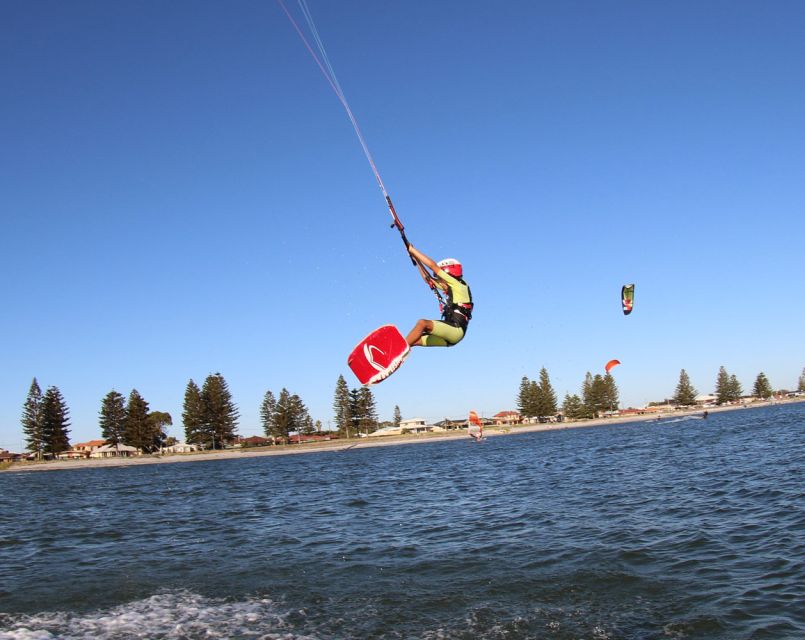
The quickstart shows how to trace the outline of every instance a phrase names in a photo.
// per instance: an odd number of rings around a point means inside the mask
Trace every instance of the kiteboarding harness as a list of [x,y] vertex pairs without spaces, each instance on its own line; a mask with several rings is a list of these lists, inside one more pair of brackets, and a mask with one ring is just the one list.
[[[384,197],[392,220],[391,228],[397,228],[407,251],[410,244],[405,233],[405,229],[396,211],[378,170],[355,117],[337,78],[317,29],[311,13],[305,0],[298,0],[299,7],[306,21],[319,54],[316,53],[294,18],[282,0],[277,0],[305,46],[340,101],[348,116],[368,162]],[[439,301],[440,307],[444,310],[448,308],[448,303],[443,298],[434,280],[420,261],[409,253],[412,264],[418,268],[420,273],[436,296]]]
[[462,278],[454,278],[467,287],[468,301],[459,303],[453,300],[453,288],[448,286],[447,298],[442,307],[442,321],[446,323],[460,328],[466,333],[469,321],[471,320],[473,307],[471,291]]

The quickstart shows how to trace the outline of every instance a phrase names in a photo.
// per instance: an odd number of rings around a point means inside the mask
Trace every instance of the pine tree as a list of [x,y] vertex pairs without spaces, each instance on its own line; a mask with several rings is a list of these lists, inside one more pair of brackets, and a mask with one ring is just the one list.
[[304,414],[301,427],[299,432],[304,435],[310,435],[315,433],[316,431],[313,421],[307,409]]
[[542,403],[541,398],[541,390],[538,384],[534,379],[529,381],[527,396],[527,405],[528,415],[532,417],[536,417],[540,415],[540,408]]
[[312,433],[313,429],[312,420],[305,404],[297,394],[292,394],[289,399],[290,415],[289,430],[304,434]]
[[594,417],[595,413],[593,394],[593,377],[590,371],[586,372],[584,381],[582,385],[581,393],[581,398],[584,409],[584,417]]
[[264,398],[261,404],[260,411],[261,422],[265,436],[269,438],[272,436],[272,426],[276,410],[277,402],[272,392],[269,389],[265,394]]
[[225,379],[219,372],[207,377],[201,391],[202,402],[204,409],[204,425],[207,437],[211,440],[213,448],[222,448],[236,437],[237,424],[239,413],[233,401]]
[[718,373],[715,392],[716,398],[716,403],[720,405],[731,400],[731,396],[730,377],[724,366],[721,366]]
[[602,409],[605,411],[616,411],[619,407],[619,393],[613,376],[608,371],[603,378],[603,387],[602,391],[603,397],[603,402]]
[[683,368],[680,373],[679,380],[673,398],[673,402],[678,406],[690,406],[695,404],[695,398],[697,394],[696,390],[692,385],[686,371]]
[[729,381],[729,394],[730,400],[736,401],[740,399],[743,394],[743,390],[742,386],[735,375],[731,374]]
[[21,422],[26,442],[26,450],[36,455],[37,459],[41,460],[44,446],[42,432],[42,394],[36,378],[33,378],[26,400],[23,407],[23,412]]
[[185,439],[187,443],[201,445],[206,442],[205,433],[205,412],[200,389],[191,378],[188,383],[185,391],[182,417],[185,434]]
[[574,420],[585,417],[586,413],[584,405],[578,395],[574,394],[575,395],[566,394],[562,407],[562,411],[565,418],[569,420]]
[[596,374],[593,379],[591,390],[591,406],[594,417],[599,417],[605,411],[609,410],[609,391],[608,386],[604,379],[600,374]]
[[150,426],[148,421],[149,409],[149,405],[135,388],[130,393],[127,404],[126,409],[123,443],[136,448],[143,452],[149,452],[151,447]]
[[769,399],[772,395],[772,388],[767,378],[762,371],[757,377],[753,389],[753,396],[763,399]]
[[534,414],[531,413],[532,407],[531,387],[528,377],[523,376],[520,383],[517,399],[517,408],[521,416],[526,417],[530,417]]
[[350,404],[350,390],[343,375],[339,375],[336,385],[333,407],[337,429],[339,433],[348,435],[349,427],[351,423]]
[[358,389],[357,398],[357,404],[358,420],[357,424],[358,430],[368,435],[377,429],[378,419],[375,400],[371,389],[367,386],[363,386]]
[[359,388],[354,388],[350,390],[350,402],[349,406],[350,424],[350,431],[354,434],[359,433],[360,428],[361,414],[359,392]]
[[275,413],[272,423],[271,434],[274,438],[286,441],[289,437],[293,420],[291,401],[291,396],[286,388],[282,388],[277,400]]
[[582,389],[583,396],[582,401],[585,411],[585,417],[593,418],[598,417],[600,413],[610,410],[610,406],[617,406],[617,389],[614,384],[614,380],[609,376],[609,381],[599,374],[597,374],[593,377],[588,371]]
[[41,406],[42,412],[42,432],[43,454],[55,456],[64,451],[69,450],[69,411],[62,395],[57,387],[53,386],[47,389],[43,397]]
[[393,418],[393,424],[394,428],[399,428],[402,420],[402,418],[399,406],[395,405],[394,409]]
[[99,422],[101,429],[101,434],[103,438],[108,444],[117,445],[122,443],[124,439],[124,435],[126,416],[126,409],[124,396],[116,391],[112,390],[103,398],[100,413],[100,418]]
[[556,394],[551,385],[547,370],[544,366],[540,372],[540,380],[536,400],[536,416],[551,416],[557,413],[557,399]]

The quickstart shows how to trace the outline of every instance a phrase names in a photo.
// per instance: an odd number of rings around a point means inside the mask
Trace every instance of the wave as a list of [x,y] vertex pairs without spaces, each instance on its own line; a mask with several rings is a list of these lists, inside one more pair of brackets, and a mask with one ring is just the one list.
[[655,422],[660,422],[666,424],[674,423],[683,422],[694,420],[704,420],[703,416],[682,416],[684,417],[664,418],[657,418]]
[[73,640],[120,640],[134,638],[173,640],[197,638],[213,639],[236,638],[250,638],[294,640],[312,640],[313,636],[301,635],[294,631],[295,624],[289,620],[293,611],[280,609],[271,599],[253,598],[237,601],[205,597],[188,591],[160,593],[147,598],[111,608],[87,613],[46,612],[29,615],[0,615],[0,640],[48,640],[62,638]]

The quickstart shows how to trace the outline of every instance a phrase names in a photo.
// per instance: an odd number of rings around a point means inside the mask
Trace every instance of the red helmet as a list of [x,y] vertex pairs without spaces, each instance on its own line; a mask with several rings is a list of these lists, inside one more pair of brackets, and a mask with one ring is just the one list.
[[454,277],[463,277],[463,269],[461,264],[458,260],[451,258],[447,258],[438,262],[437,266],[442,270]]

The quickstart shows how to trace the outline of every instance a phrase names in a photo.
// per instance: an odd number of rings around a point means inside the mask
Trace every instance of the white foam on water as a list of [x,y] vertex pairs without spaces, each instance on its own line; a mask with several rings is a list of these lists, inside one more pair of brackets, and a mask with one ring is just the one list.
[[704,418],[701,416],[682,416],[684,417],[664,418],[656,420],[661,423],[666,424],[682,422],[694,420],[701,420]]
[[46,612],[30,615],[3,616],[0,620],[0,640],[97,640],[150,639],[172,640],[202,638],[210,640],[232,638],[271,640],[315,640],[314,636],[300,635],[288,621],[289,611],[280,611],[273,601],[261,597],[237,601],[204,597],[190,592],[183,591],[157,594],[148,598],[107,609],[81,614],[61,612]]

